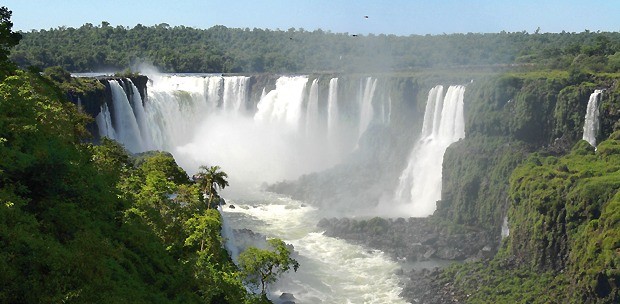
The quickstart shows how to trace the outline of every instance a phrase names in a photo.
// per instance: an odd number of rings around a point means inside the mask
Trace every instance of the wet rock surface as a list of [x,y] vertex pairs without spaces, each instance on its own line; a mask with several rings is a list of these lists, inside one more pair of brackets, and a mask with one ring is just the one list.
[[[485,231],[441,225],[429,218],[390,219],[376,218],[361,220],[345,218],[324,218],[318,223],[318,227],[324,230],[326,235],[343,239],[382,251],[399,261],[418,262],[433,260],[464,261],[473,261],[492,258],[497,251],[500,240],[499,232],[495,234]],[[399,271],[399,275],[404,276],[404,284],[401,296],[411,303],[445,303],[464,302],[467,298],[454,290],[450,283],[442,281],[440,268],[432,269],[413,269],[409,271]]]
[[328,219],[324,218],[318,222],[318,227],[324,230],[325,235],[340,238],[373,248],[381,250],[395,259],[413,262],[435,259],[458,261],[484,259],[494,255],[500,242],[499,234],[494,235],[486,231],[468,230],[457,230],[453,227],[442,226],[427,218],[392,219],[374,218],[366,220],[358,220],[346,218],[334,218]]

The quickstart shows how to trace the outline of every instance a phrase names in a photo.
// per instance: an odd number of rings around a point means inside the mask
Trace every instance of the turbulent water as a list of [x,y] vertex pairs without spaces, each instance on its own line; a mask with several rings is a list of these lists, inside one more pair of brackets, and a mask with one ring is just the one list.
[[587,111],[585,116],[585,120],[583,130],[583,139],[589,142],[592,146],[596,147],[596,136],[598,135],[599,127],[599,103],[602,90],[595,90],[590,96],[587,107]]
[[[299,303],[401,303],[399,281],[394,272],[399,266],[382,253],[325,236],[315,228],[320,217],[329,216],[329,209],[318,210],[305,203],[255,190],[259,184],[297,178],[303,174],[321,171],[346,160],[349,154],[361,148],[360,142],[372,125],[391,125],[393,104],[389,94],[377,94],[379,81],[372,77],[359,77],[357,89],[348,83],[349,92],[343,94],[342,80],[336,77],[311,79],[307,76],[282,76],[257,88],[251,77],[214,75],[189,77],[153,74],[149,79],[146,98],[143,102],[131,81],[108,81],[113,98],[111,104],[104,104],[96,120],[100,135],[116,139],[134,153],[154,149],[170,151],[179,164],[191,174],[201,165],[219,165],[229,176],[230,186],[222,195],[237,208],[223,207],[225,226],[223,235],[228,238],[227,248],[234,256],[248,244],[248,238],[237,229],[246,228],[269,237],[278,237],[294,245],[301,267],[298,273],[290,274],[270,290],[274,299],[282,292],[293,292]],[[450,86],[445,93],[442,86],[437,86],[429,92],[420,139],[415,144],[401,176],[396,194],[397,200],[389,207],[400,212],[399,216],[426,216],[434,212],[434,202],[440,198],[442,160],[446,147],[463,136],[463,86]]]
[[[394,273],[400,266],[379,251],[366,249],[338,239],[325,236],[315,227],[321,216],[320,210],[306,206],[301,202],[264,193],[254,193],[251,199],[231,199],[227,202],[234,205],[235,209],[224,206],[224,214],[230,225],[236,228],[247,228],[267,236],[282,238],[285,242],[293,245],[295,249],[295,258],[302,264],[298,272],[286,274],[271,290],[271,299],[277,299],[282,292],[293,293],[297,299],[295,303],[406,303],[400,296],[399,277]],[[238,235],[235,244],[243,248],[249,241],[242,235]]]

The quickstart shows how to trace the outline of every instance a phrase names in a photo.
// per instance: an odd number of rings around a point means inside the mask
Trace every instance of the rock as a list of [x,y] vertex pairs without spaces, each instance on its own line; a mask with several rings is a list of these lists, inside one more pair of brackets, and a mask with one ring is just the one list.
[[437,251],[437,250],[433,248],[429,248],[424,254],[423,256],[425,259],[429,259],[434,256]]
[[424,245],[432,245],[436,243],[438,239],[439,238],[437,234],[433,233],[426,236],[424,238],[420,243]]
[[296,300],[296,299],[293,294],[284,292],[280,295],[279,299],[286,301],[291,301]]
[[232,205],[229,205],[230,210],[231,209],[235,209],[236,207],[235,206],[231,204]]
[[459,250],[455,248],[451,247],[442,247],[437,251],[436,256],[441,259],[450,260],[461,260],[465,258],[465,255]]

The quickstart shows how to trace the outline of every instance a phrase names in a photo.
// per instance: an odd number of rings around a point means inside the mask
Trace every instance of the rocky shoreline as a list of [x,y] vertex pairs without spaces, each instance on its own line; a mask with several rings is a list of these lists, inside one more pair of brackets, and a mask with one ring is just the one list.
[[[457,261],[478,261],[492,258],[497,251],[501,238],[499,233],[495,234],[485,231],[443,225],[430,218],[386,219],[376,218],[361,220],[345,218],[337,218],[323,219],[316,225],[324,231],[325,235],[345,239],[375,249],[381,250],[397,261],[420,262],[432,260]],[[442,303],[459,302],[464,300],[464,296],[454,291],[449,283],[442,282],[440,269],[436,268],[430,269],[423,268],[400,272],[406,278],[401,296],[412,303]]]

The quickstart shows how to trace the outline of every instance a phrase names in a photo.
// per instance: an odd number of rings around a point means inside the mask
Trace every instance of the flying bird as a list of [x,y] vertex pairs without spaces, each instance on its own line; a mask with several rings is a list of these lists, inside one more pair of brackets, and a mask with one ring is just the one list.
[[367,19],[370,17],[367,15],[365,15],[364,18]]

